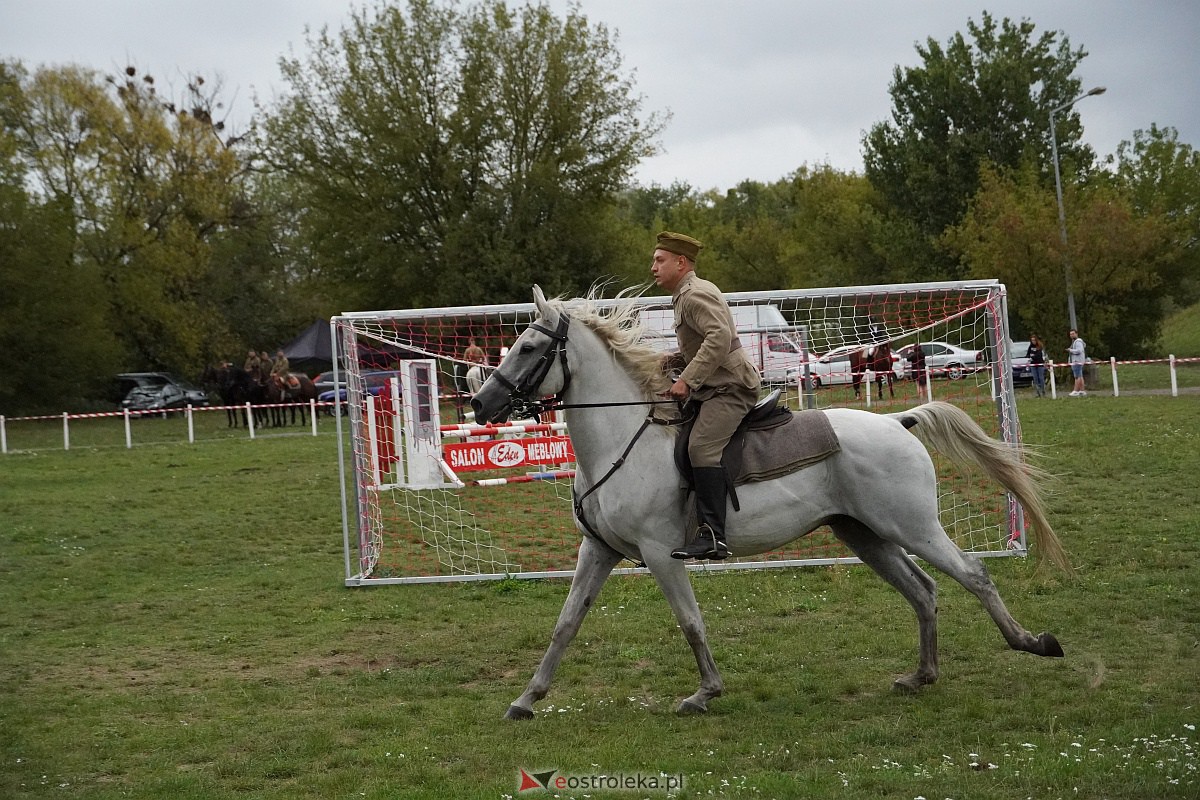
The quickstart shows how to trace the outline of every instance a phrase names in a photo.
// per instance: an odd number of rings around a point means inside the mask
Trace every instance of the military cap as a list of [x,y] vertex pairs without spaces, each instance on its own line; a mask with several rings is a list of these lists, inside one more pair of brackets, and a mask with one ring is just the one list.
[[699,241],[691,237],[682,234],[665,231],[657,235],[656,248],[683,256],[694,262],[703,246]]

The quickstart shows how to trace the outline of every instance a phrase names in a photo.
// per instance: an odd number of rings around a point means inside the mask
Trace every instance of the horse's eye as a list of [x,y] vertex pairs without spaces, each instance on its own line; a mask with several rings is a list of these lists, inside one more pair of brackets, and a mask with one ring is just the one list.
[[535,346],[530,343],[526,343],[521,346],[520,351],[523,354],[527,354],[532,352],[535,350]]

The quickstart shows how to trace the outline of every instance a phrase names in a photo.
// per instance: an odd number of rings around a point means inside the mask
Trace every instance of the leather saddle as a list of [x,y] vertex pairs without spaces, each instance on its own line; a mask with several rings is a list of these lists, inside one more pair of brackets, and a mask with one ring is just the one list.
[[[735,510],[739,510],[740,506],[734,487],[742,472],[745,440],[748,433],[755,431],[769,430],[788,423],[792,418],[792,410],[778,404],[783,391],[776,389],[757,403],[745,416],[723,451],[721,462],[727,477],[729,493]],[[694,491],[694,478],[688,451],[688,442],[695,419],[694,414],[691,419],[682,424],[676,440],[674,455],[675,462],[689,491]]]
[[292,393],[298,391],[301,385],[299,379],[295,374],[290,374],[276,376],[275,381],[280,390],[285,392]]

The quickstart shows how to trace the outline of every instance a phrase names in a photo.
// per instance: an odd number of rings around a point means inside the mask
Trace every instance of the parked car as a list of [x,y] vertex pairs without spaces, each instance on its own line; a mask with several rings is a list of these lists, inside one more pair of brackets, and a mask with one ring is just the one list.
[[[926,367],[931,378],[947,378],[951,380],[961,379],[967,374],[986,368],[987,364],[986,353],[939,341],[920,342],[925,357]],[[914,345],[908,344],[896,351],[901,360],[899,371],[904,378],[911,379],[912,375],[910,356]]]
[[122,373],[116,377],[118,393],[124,398],[120,401],[120,408],[135,411],[161,411],[181,409],[190,405],[196,407],[204,407],[209,405],[209,398],[205,391],[168,373],[162,372],[144,372],[140,373]]
[[[372,371],[363,374],[367,390],[372,396],[378,396],[385,390],[388,384],[388,379],[393,378],[399,380],[399,372],[392,370]],[[343,381],[338,389],[331,388],[319,393],[317,398],[318,402],[327,403],[335,403],[335,398],[339,398],[342,403],[346,402],[348,396],[346,385]],[[333,413],[332,408],[328,408],[328,413]],[[340,373],[338,377],[344,377],[344,373]],[[329,373],[330,381],[333,373]]]
[[1009,352],[1012,374],[1013,385],[1025,385],[1032,384],[1033,380],[1031,365],[1027,354],[1030,341],[1023,341],[1009,342]]
[[[851,384],[853,380],[850,357],[856,351],[864,350],[864,345],[852,344],[837,347],[809,362],[812,389],[828,385]],[[899,365],[899,357],[893,352],[892,357],[892,366],[893,374],[896,379],[900,378]]]
[[[332,370],[319,373],[313,379],[313,383],[319,393],[330,391],[335,388],[334,376],[334,372]],[[337,385],[345,386],[346,378],[346,374],[344,370],[338,372],[338,378]]]

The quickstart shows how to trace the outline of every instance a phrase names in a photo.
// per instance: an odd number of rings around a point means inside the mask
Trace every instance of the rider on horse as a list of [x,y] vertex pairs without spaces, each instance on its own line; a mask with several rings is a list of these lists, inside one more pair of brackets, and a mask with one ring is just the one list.
[[664,232],[658,235],[651,268],[656,284],[671,292],[676,333],[685,367],[667,394],[678,401],[692,400],[700,405],[687,447],[694,474],[699,525],[696,539],[671,552],[673,558],[724,559],[730,555],[725,539],[728,479],[721,464],[722,452],[742,420],[758,400],[761,377],[741,347],[731,311],[718,286],[695,275],[695,262],[702,245],[698,240],[678,233]]
[[290,374],[290,364],[288,358],[282,349],[278,350],[274,361],[271,367],[270,376],[282,396],[296,387],[298,383]]

